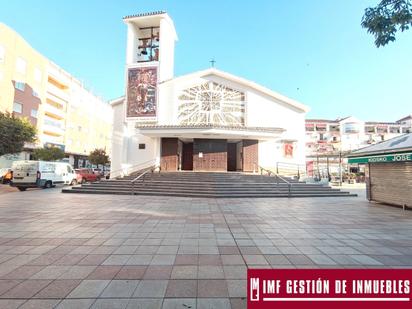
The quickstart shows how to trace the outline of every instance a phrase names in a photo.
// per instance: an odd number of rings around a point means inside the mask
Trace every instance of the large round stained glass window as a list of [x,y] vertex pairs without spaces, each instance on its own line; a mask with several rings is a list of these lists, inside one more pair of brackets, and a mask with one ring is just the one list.
[[213,82],[208,82],[183,90],[179,97],[178,110],[178,119],[180,124],[187,125],[207,124],[227,126],[244,126],[245,98],[244,93]]

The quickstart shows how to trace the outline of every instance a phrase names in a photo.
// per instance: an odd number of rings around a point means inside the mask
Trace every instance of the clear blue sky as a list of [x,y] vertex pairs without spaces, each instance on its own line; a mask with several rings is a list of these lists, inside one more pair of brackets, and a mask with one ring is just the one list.
[[0,0],[0,20],[21,34],[34,48],[83,81],[96,93],[110,99],[123,95],[126,36],[126,28],[121,19],[125,15],[158,10],[166,10],[174,21],[179,38],[176,47],[175,76],[207,68],[212,57],[217,61],[217,68],[254,81],[312,107],[308,117],[331,118],[353,115],[365,120],[394,121],[412,112],[412,30],[399,35],[396,42],[378,50],[374,45],[372,36],[359,26],[365,7],[376,4],[379,0],[258,0],[250,1],[232,0],[185,1],[77,0],[66,1],[28,0],[20,1]]

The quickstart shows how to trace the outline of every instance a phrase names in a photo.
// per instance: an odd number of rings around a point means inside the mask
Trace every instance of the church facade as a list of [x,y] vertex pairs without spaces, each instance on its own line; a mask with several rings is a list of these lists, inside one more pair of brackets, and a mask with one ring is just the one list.
[[233,171],[256,172],[261,167],[274,170],[278,163],[305,165],[305,116],[308,111],[308,107],[289,98],[243,78],[212,68],[178,77],[174,77],[174,47],[177,37],[173,22],[164,11],[130,16],[126,16],[123,21],[127,24],[126,83],[125,95],[111,102],[114,113],[112,156],[112,177],[130,173],[157,164],[162,171]]

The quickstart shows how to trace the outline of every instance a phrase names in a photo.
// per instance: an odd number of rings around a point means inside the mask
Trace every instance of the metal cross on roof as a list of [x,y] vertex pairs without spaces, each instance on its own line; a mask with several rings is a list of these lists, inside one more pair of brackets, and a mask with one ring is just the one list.
[[214,58],[213,57],[210,61],[211,65],[211,67],[215,67],[215,64],[216,62]]

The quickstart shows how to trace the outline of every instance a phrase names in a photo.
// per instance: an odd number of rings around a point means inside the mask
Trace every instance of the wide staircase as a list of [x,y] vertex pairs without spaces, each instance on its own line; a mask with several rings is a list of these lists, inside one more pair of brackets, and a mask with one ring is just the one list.
[[187,197],[230,198],[253,197],[323,197],[356,196],[356,195],[326,186],[318,184],[307,184],[291,178],[264,175],[260,175],[231,172],[224,173],[212,172],[155,172],[142,175],[136,180],[139,174],[135,174],[118,179],[107,180],[75,186],[71,188],[63,189],[62,192],[67,193],[108,194],[141,195],[172,196]]

